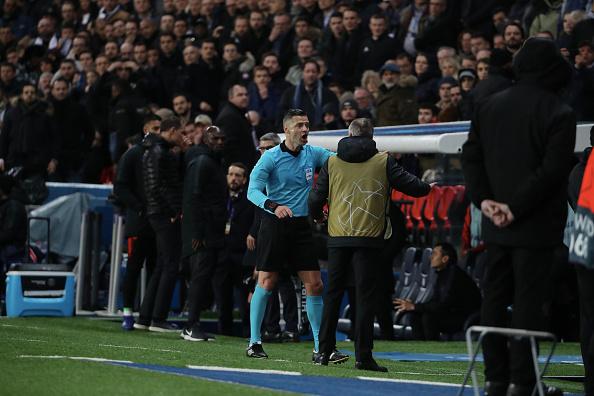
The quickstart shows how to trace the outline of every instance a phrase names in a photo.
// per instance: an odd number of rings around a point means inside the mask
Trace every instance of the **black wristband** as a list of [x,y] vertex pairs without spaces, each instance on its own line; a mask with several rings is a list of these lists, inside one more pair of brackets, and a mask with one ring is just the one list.
[[268,211],[274,212],[275,210],[279,205],[279,204],[268,199],[268,200],[265,201],[264,205],[265,209],[270,210]]

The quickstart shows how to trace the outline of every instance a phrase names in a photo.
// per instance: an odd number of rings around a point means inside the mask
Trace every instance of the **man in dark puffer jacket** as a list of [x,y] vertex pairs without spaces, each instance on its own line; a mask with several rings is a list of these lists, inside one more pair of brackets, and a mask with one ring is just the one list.
[[172,148],[182,146],[181,125],[179,119],[174,117],[162,121],[160,134],[149,134],[143,142],[143,180],[146,197],[147,213],[150,224],[156,234],[158,261],[149,282],[141,308],[139,321],[133,326],[137,329],[147,329],[158,332],[177,331],[176,327],[166,322],[181,257],[181,229],[180,225],[183,187],[182,183],[181,160],[178,154],[173,152]]

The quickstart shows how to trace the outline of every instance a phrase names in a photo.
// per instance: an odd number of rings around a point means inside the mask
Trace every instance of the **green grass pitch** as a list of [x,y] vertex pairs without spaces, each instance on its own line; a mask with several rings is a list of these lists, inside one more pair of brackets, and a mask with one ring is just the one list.
[[[245,357],[246,340],[220,336],[213,342],[188,342],[181,339],[178,334],[167,334],[138,331],[123,332],[118,321],[80,318],[36,318],[0,319],[0,395],[122,395],[126,394],[145,395],[244,395],[251,394],[266,395],[278,393],[249,387],[144,371],[92,362],[63,359],[46,359],[22,356],[60,356],[102,358],[168,366],[205,365],[239,368],[270,369],[301,372],[302,374],[341,377],[373,376],[438,382],[461,383],[467,364],[452,362],[399,362],[380,360],[390,371],[386,374],[355,371],[353,358],[343,365],[324,367],[316,366],[311,363],[312,342],[288,344],[268,344],[264,346],[271,359],[266,360],[253,360]],[[374,350],[387,352],[466,353],[464,342],[422,342],[398,341],[394,342],[376,342]],[[583,367],[565,364],[553,364],[548,371],[549,375],[583,375]],[[582,391],[581,384],[567,382],[547,381],[552,385],[560,386],[567,391],[578,393]],[[557,354],[579,354],[579,344],[558,344]],[[339,343],[339,349],[354,351],[352,343]]]

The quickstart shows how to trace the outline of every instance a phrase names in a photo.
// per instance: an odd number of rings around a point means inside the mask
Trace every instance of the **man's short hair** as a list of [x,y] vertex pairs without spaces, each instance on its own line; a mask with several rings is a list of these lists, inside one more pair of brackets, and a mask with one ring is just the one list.
[[525,34],[524,29],[521,24],[515,21],[510,21],[506,23],[504,29],[503,28],[503,33],[505,33],[506,29],[510,26],[514,26],[518,28],[520,31],[522,38],[525,38]]
[[433,116],[434,116],[438,115],[439,111],[439,110],[433,103],[425,102],[420,104],[419,103],[418,109],[427,109],[431,111]]
[[236,167],[242,169],[244,172],[244,176],[247,176],[248,174],[248,169],[246,165],[241,162],[234,162],[229,165],[229,169],[231,167]]
[[13,72],[16,72],[16,68],[12,63],[6,62],[2,62],[0,65],[0,67],[7,67],[11,68]]
[[157,114],[151,113],[150,112],[144,116],[143,119],[143,125],[145,125],[151,122],[156,121],[161,121],[161,116],[160,118]]
[[353,120],[349,126],[349,132],[351,136],[373,137],[374,129],[373,125],[370,119],[366,118],[358,118]]
[[172,100],[178,97],[183,96],[186,100],[186,101],[190,102],[190,100],[189,95],[184,92],[175,92],[172,96]]
[[449,257],[449,263],[455,265],[457,262],[457,253],[455,248],[450,243],[444,242],[439,242],[435,244],[434,248],[439,247],[440,247],[442,251],[442,255],[445,256]]
[[270,56],[274,56],[278,60],[279,58],[277,54],[271,51],[270,51],[263,54],[260,59],[262,64],[266,58]]
[[321,71],[320,66],[314,58],[309,58],[305,60],[302,65],[302,70],[304,70],[307,64],[315,64],[317,72],[319,73]]
[[246,88],[244,85],[240,84],[234,84],[229,88],[227,93],[229,99],[233,97],[235,94],[235,89],[239,87],[240,88]]
[[289,109],[286,113],[283,118],[283,122],[282,123],[284,127],[293,117],[302,116],[307,116],[307,114],[302,109],[298,109],[297,108],[293,109]]
[[[269,141],[274,143],[276,145],[280,144],[281,142],[280,136],[276,133],[274,132],[270,132],[265,134],[260,137],[259,142],[261,143],[265,141]],[[594,130],[594,125],[593,128]]]
[[161,126],[161,131],[167,131],[173,128],[181,128],[181,123],[179,119],[180,118],[174,117],[167,118],[162,121]]
[[257,72],[266,72],[269,76],[270,74],[269,70],[265,66],[259,65],[258,65],[253,68],[253,76],[255,76]]

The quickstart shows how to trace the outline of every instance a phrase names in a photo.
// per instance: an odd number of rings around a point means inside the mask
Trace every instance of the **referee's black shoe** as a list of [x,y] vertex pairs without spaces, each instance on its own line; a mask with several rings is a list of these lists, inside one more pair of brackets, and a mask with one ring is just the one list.
[[328,363],[338,364],[346,362],[349,358],[349,356],[340,352],[336,348],[327,358],[325,353],[317,352],[314,351],[312,355],[312,362],[319,365],[328,365]]
[[246,356],[252,358],[260,359],[264,359],[268,358],[268,356],[263,349],[262,344],[258,343],[254,343],[254,344],[249,345],[247,349],[246,350]]
[[367,361],[357,361],[355,364],[355,368],[359,370],[363,370],[381,372],[388,372],[388,370],[386,367],[378,365],[376,361],[373,359],[371,359]]

